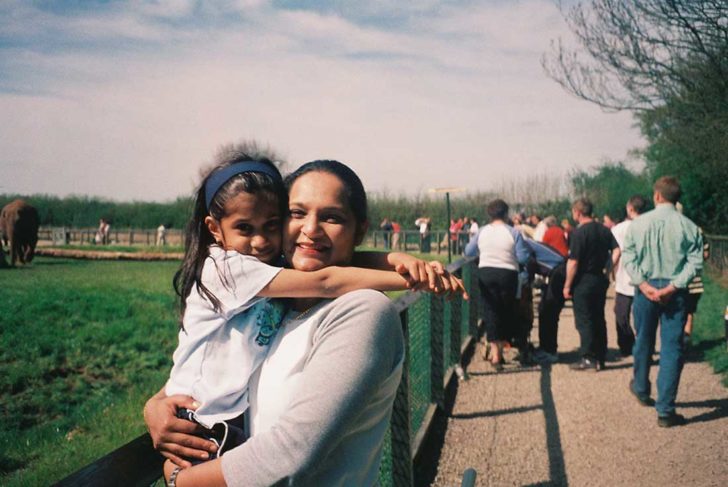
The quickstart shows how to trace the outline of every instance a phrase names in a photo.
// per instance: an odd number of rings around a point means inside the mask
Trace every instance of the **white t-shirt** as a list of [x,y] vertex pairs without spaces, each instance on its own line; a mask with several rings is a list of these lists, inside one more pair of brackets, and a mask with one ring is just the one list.
[[425,236],[429,233],[428,230],[429,223],[426,219],[422,218],[418,218],[415,222],[416,225],[418,225],[420,234],[423,236]]
[[548,228],[546,224],[542,219],[536,226],[534,231],[533,238],[535,241],[539,242],[543,242],[543,239],[546,232]]
[[518,271],[519,266],[515,251],[516,243],[511,227],[504,224],[488,224],[479,231],[477,248],[480,254],[479,267],[489,267],[500,268]]
[[[630,278],[622,263],[622,259],[620,259],[618,265],[615,275],[615,289],[617,293],[628,296],[634,296],[634,286],[630,283]],[[621,250],[622,248],[627,230],[631,224],[632,220],[627,219],[622,222],[614,226],[611,230]]]
[[472,222],[468,232],[470,240],[471,239],[477,236],[479,230],[479,226],[477,222]]
[[174,364],[165,391],[167,395],[182,394],[194,397],[201,405],[195,412],[196,421],[209,428],[217,422],[237,417],[248,408],[248,389],[250,377],[266,357],[270,344],[282,321],[285,310],[278,301],[255,297],[282,269],[265,264],[255,258],[214,246],[209,246],[209,255],[204,264],[201,277],[202,282],[221,303],[221,311],[216,311],[211,303],[193,286],[187,299],[182,329],[179,334],[179,344],[173,355]]

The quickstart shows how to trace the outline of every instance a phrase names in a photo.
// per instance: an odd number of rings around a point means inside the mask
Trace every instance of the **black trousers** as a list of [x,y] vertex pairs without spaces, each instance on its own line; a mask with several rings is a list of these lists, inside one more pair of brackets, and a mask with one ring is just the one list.
[[560,314],[564,306],[563,289],[565,281],[565,263],[554,268],[548,276],[548,284],[542,288],[541,300],[538,307],[539,319],[539,347],[548,353],[557,354],[557,344],[558,326]]
[[517,328],[516,294],[518,283],[518,276],[517,271],[491,267],[484,267],[478,269],[478,281],[482,299],[486,336],[488,341],[503,340],[508,340],[515,335]]
[[625,356],[631,355],[635,340],[635,336],[630,323],[630,319],[633,297],[616,293],[614,310],[615,314],[616,328],[619,349],[621,354]]
[[[237,417],[230,420],[221,421],[213,425],[212,429],[206,430],[195,435],[211,441],[217,445],[218,450],[210,459],[219,457],[229,450],[243,444],[247,439],[244,426],[245,422],[244,416],[244,412]],[[185,408],[177,409],[176,417],[183,419],[199,424],[195,419],[194,412]],[[203,460],[195,458],[186,458],[191,464],[196,465],[208,461],[209,459]]]
[[429,234],[427,235],[420,234],[420,251],[426,253],[427,253],[431,251],[431,238]]
[[576,324],[580,337],[580,352],[581,356],[601,361],[605,360],[607,348],[607,335],[605,313],[606,294],[608,286],[608,280],[605,275],[589,274],[582,274],[575,285],[573,291],[573,306]]

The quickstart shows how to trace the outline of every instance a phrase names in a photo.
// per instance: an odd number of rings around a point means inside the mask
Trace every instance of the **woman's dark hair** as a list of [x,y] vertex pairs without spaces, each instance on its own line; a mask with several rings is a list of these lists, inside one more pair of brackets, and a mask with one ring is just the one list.
[[[261,150],[254,144],[237,144],[224,146],[217,153],[212,168],[203,173],[202,181],[195,193],[192,216],[185,230],[185,254],[181,267],[174,276],[173,283],[175,291],[180,298],[180,308],[182,316],[186,308],[186,299],[189,295],[193,286],[219,310],[221,302],[201,283],[201,276],[204,263],[208,255],[208,247],[215,242],[205,222],[205,218],[209,215],[218,221],[225,216],[225,205],[234,197],[242,192],[258,195],[278,204],[281,219],[288,208],[287,192],[277,167],[272,161],[274,156],[267,151]],[[208,209],[206,202],[206,183],[213,175],[230,166],[242,162],[256,162],[269,166],[278,177],[259,172],[242,172],[231,177],[219,187],[212,198]]]
[[336,176],[341,182],[344,187],[347,202],[352,211],[359,226],[365,224],[368,220],[368,210],[366,193],[360,179],[353,170],[341,162],[333,160],[315,160],[304,164],[286,177],[284,183],[288,192],[297,179],[310,172],[325,172]]
[[508,214],[509,208],[507,204],[504,200],[500,199],[496,199],[487,204],[486,209],[487,213],[491,220],[491,221],[498,220],[506,220]]

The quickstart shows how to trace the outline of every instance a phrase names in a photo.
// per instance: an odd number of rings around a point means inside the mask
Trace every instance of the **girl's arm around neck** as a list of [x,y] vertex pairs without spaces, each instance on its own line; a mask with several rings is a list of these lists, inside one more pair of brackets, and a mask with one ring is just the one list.
[[355,290],[364,289],[374,289],[382,291],[404,290],[408,288],[408,282],[406,278],[397,272],[349,267],[339,267],[334,266],[310,272],[306,272],[290,269],[283,269],[262,289],[258,295],[264,297],[279,297],[302,298],[311,297],[334,298]]

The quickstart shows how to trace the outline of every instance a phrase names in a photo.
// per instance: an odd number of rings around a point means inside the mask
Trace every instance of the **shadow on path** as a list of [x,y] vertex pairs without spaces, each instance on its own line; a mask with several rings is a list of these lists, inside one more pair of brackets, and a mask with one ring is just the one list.
[[469,419],[489,417],[493,417],[510,414],[517,414],[542,409],[541,405],[533,405],[502,410],[488,411],[483,411],[471,413],[455,414],[450,415],[451,418],[456,419]]
[[546,438],[549,466],[549,474],[550,480],[546,483],[540,483],[537,485],[552,485],[567,486],[568,484],[562,449],[559,424],[551,386],[551,367],[545,367],[541,369],[540,386],[546,432]]
[[714,399],[702,401],[684,402],[675,403],[677,408],[713,408],[712,410],[704,413],[697,416],[688,418],[687,422],[688,424],[712,421],[726,417],[728,417],[728,398],[721,399]]
[[[541,367],[540,372],[540,382],[541,404],[513,408],[502,410],[482,411],[471,413],[453,414],[452,410],[459,385],[459,381],[453,381],[452,389],[446,395],[447,400],[444,411],[438,411],[433,422],[433,426],[427,442],[428,447],[421,454],[416,463],[414,485],[431,485],[435,478],[446,435],[449,417],[455,420],[464,420],[480,418],[496,417],[511,414],[521,414],[541,409],[544,415],[545,433],[549,467],[549,480],[530,485],[547,486],[568,486],[558,418],[552,391],[550,367]],[[501,373],[536,372],[538,368],[526,368],[500,372]],[[472,372],[470,376],[482,376],[495,375],[495,373],[486,373]],[[479,475],[487,475],[487,472],[478,472]],[[722,404],[718,407],[724,409],[726,405]]]

